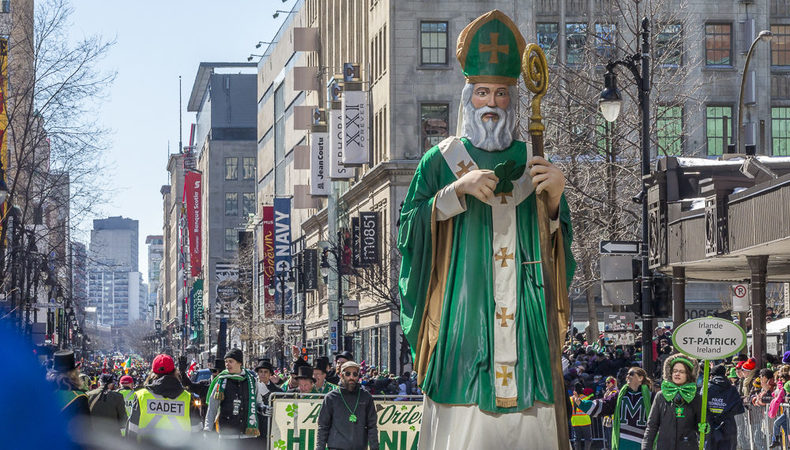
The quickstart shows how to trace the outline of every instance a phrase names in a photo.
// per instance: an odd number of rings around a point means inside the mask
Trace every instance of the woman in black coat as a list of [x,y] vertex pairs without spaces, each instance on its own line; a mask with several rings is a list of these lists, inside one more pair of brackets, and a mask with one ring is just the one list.
[[682,354],[674,354],[666,359],[663,370],[664,380],[661,386],[661,391],[656,395],[649,416],[644,439],[642,443],[642,450],[663,449],[691,450],[699,448],[699,438],[698,431],[701,418],[701,398],[697,390],[696,383],[698,363],[695,359]]

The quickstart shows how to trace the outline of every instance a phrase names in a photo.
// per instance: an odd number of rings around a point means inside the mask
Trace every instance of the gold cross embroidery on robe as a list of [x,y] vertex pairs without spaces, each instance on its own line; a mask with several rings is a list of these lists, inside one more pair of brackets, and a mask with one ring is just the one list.
[[514,314],[507,314],[507,307],[501,307],[501,314],[500,312],[496,312],[496,318],[497,320],[501,320],[500,325],[502,327],[507,327],[509,326],[507,321],[510,320],[514,320]]
[[471,162],[467,163],[467,162],[462,160],[456,165],[461,169],[456,172],[456,176],[459,178],[466,174],[470,172],[470,169],[475,165]]
[[508,54],[509,50],[508,45],[498,45],[498,39],[499,33],[490,33],[490,44],[479,44],[479,53],[490,52],[491,54],[488,62],[491,64],[498,64],[498,53]]
[[501,373],[500,371],[496,372],[496,378],[497,380],[501,378],[502,380],[502,386],[504,387],[508,386],[509,380],[513,378],[513,373],[508,371],[507,367],[505,366],[500,366]]
[[507,204],[507,198],[505,197],[513,197],[513,193],[511,192],[501,192],[497,194],[494,194],[499,197],[500,197],[500,204]]
[[507,253],[507,248],[503,247],[502,249],[501,247],[499,253],[495,254],[495,260],[497,261],[501,261],[501,268],[508,267],[507,260],[510,259],[514,259],[514,257],[513,253]]

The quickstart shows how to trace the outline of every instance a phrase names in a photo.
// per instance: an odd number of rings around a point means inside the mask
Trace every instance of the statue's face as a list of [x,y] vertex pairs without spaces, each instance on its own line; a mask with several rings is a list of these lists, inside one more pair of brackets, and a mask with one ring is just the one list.
[[[489,83],[475,83],[471,101],[474,107],[478,109],[484,106],[497,107],[501,109],[506,110],[510,103],[510,96],[508,86],[503,84]],[[485,113],[482,118],[483,121],[493,120],[497,121],[501,118],[495,113]]]

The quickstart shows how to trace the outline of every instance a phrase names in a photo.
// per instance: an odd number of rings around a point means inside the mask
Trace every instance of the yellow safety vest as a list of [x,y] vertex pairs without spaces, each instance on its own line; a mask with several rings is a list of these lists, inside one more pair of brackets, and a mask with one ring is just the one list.
[[151,434],[156,430],[174,430],[187,432],[191,431],[190,410],[191,395],[187,391],[183,391],[176,399],[170,399],[153,393],[146,389],[141,389],[135,392],[138,401],[140,412],[139,422],[136,428],[139,436]]
[[[591,419],[589,415],[581,411],[574,403],[571,396],[571,403],[575,405],[572,413],[571,422],[571,426],[582,426],[591,425]],[[587,400],[592,396],[588,396],[582,399]]]
[[122,389],[117,391],[123,396],[127,415],[127,418],[132,416],[131,415],[135,397],[135,391],[131,389]]

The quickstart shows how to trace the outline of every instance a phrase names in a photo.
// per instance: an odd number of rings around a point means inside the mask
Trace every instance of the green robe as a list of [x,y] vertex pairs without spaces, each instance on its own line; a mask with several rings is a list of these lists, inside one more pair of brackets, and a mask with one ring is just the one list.
[[[492,208],[468,194],[465,198],[467,210],[448,220],[452,226],[445,231],[451,233],[451,247],[446,265],[446,280],[438,325],[438,336],[425,371],[421,374],[423,392],[436,403],[463,405],[477,404],[481,410],[498,413],[516,412],[531,407],[535,401],[553,403],[552,384],[546,328],[541,264],[521,264],[540,260],[535,192],[516,206],[517,248],[515,259],[517,270],[517,308],[515,316],[517,356],[514,378],[518,389],[517,403],[511,407],[497,407],[495,389],[496,374],[493,368],[493,325],[495,321],[492,280]],[[432,324],[423,322],[434,268],[434,243],[440,226],[434,211],[435,194],[457,179],[437,145],[424,155],[417,168],[402,208],[398,244],[402,259],[399,283],[402,328],[411,346],[414,358],[419,354],[421,329]],[[480,169],[494,169],[497,164],[513,159],[517,165],[526,164],[527,148],[524,142],[514,140],[509,148],[498,152],[490,152],[475,148],[464,137],[463,142],[469,155]],[[572,233],[569,208],[563,196],[559,214],[568,286],[573,277],[575,262],[570,251]]]

